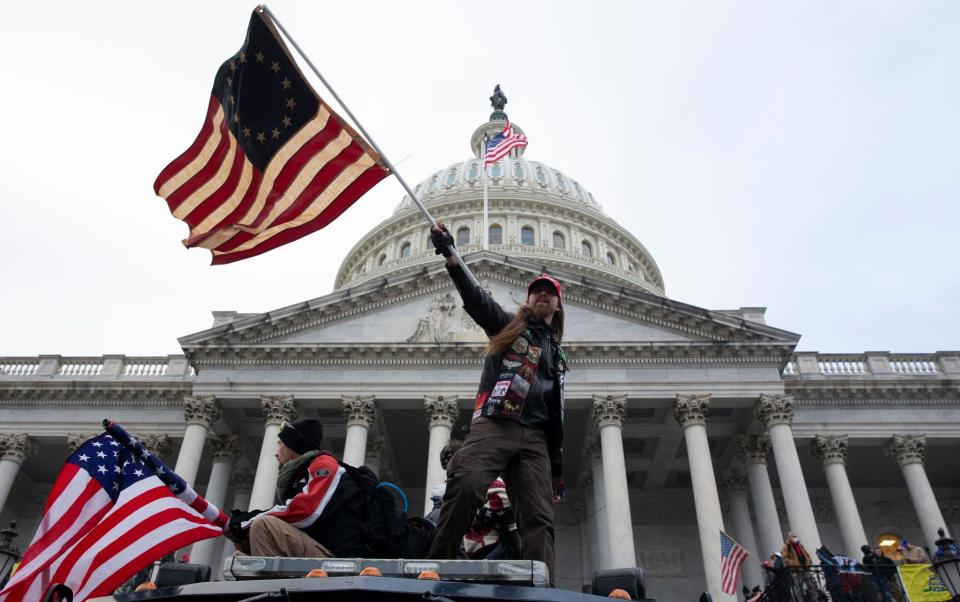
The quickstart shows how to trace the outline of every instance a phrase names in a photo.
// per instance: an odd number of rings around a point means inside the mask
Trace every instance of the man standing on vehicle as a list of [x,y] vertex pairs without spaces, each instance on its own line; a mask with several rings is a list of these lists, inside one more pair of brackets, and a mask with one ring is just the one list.
[[465,310],[486,333],[489,339],[470,430],[461,448],[449,462],[448,479],[431,558],[455,558],[462,538],[483,502],[489,485],[501,474],[514,509],[521,538],[522,559],[544,561],[552,585],[555,571],[553,507],[564,496],[563,469],[563,381],[567,367],[566,357],[560,346],[564,325],[561,286],[556,280],[544,273],[530,283],[526,300],[515,315],[508,313],[480,287],[473,285],[450,251],[454,241],[446,227],[439,223],[432,231],[432,241],[438,253],[445,255],[447,269],[463,301]]

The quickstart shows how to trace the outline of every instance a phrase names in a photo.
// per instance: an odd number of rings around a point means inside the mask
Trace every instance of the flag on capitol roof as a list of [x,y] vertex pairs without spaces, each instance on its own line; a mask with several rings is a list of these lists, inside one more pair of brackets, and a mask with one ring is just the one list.
[[493,163],[508,155],[510,151],[514,148],[527,146],[528,141],[525,135],[515,130],[508,119],[505,126],[502,131],[485,142],[484,168]]
[[376,151],[318,96],[301,72],[271,20],[259,7],[252,14],[243,48],[219,67],[201,132],[190,147],[161,171],[154,184],[155,193],[165,199],[172,214],[189,225],[189,237],[182,242],[187,246],[211,249],[214,264],[224,264],[252,257],[301,238],[328,225],[390,172]]
[[105,432],[86,441],[68,458],[49,495],[39,527],[17,570],[0,593],[0,602],[44,599],[45,593],[56,583],[70,588],[76,601],[107,595],[153,561],[197,541],[221,535],[228,519],[223,512],[200,496],[180,477],[165,466],[163,462],[117,424],[105,421]]

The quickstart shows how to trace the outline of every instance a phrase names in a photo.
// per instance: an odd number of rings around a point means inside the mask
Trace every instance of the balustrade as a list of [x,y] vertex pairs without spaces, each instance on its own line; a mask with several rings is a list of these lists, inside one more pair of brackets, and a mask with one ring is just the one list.
[[944,369],[950,370],[949,365],[946,369],[939,363],[937,354],[913,354],[907,355],[879,353],[853,354],[836,354],[798,353],[787,362],[781,374],[786,377],[802,377],[813,374],[829,377],[850,377],[879,375],[889,377],[905,376],[909,377],[926,376],[936,376],[944,374]]

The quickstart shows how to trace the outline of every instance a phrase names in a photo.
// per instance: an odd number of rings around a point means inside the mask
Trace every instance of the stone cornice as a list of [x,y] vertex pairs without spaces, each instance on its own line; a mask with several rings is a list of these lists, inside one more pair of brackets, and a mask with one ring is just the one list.
[[[449,289],[451,285],[445,269],[438,263],[384,279],[366,283],[319,298],[263,314],[247,317],[179,339],[190,362],[200,362],[211,354],[219,354],[284,338],[300,331],[371,311],[426,294]],[[564,285],[565,300],[606,312],[662,327],[726,346],[748,344],[769,345],[784,363],[800,337],[793,333],[754,323],[720,312],[713,312],[635,289],[616,287],[565,270],[550,270]],[[507,257],[489,252],[479,252],[467,257],[476,277],[495,280],[521,287],[542,270],[542,264]],[[276,346],[287,347],[281,340]]]
[[866,405],[870,404],[885,405],[901,400],[913,400],[926,398],[932,401],[960,401],[960,379],[905,379],[901,378],[896,380],[859,380],[842,382],[830,381],[792,381],[784,379],[785,391],[796,399],[796,406],[815,405],[822,402],[839,403],[843,405]]

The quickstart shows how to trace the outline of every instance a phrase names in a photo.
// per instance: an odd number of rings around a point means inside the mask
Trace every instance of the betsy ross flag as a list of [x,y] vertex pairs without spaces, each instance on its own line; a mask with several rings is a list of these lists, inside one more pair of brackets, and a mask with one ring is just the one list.
[[41,599],[53,583],[64,584],[72,590],[76,601],[109,594],[129,578],[155,560],[194,542],[220,535],[227,519],[223,512],[202,498],[181,478],[171,471],[153,454],[118,425],[104,421],[105,433],[87,440],[69,457],[50,494],[39,527],[16,572],[0,594],[0,602]]
[[493,163],[508,155],[510,151],[514,148],[527,146],[528,141],[525,135],[515,131],[508,119],[506,125],[503,131],[485,142],[484,168]]
[[376,152],[318,96],[304,77],[268,16],[259,8],[252,13],[244,46],[218,69],[203,127],[192,145],[161,172],[153,186],[156,194],[166,199],[171,213],[188,224],[190,231],[185,246],[211,249],[214,264],[224,264],[255,256],[324,228],[390,172]]
[[720,535],[722,561],[721,568],[722,591],[728,594],[735,595],[741,567],[747,557],[746,550],[721,530]]

